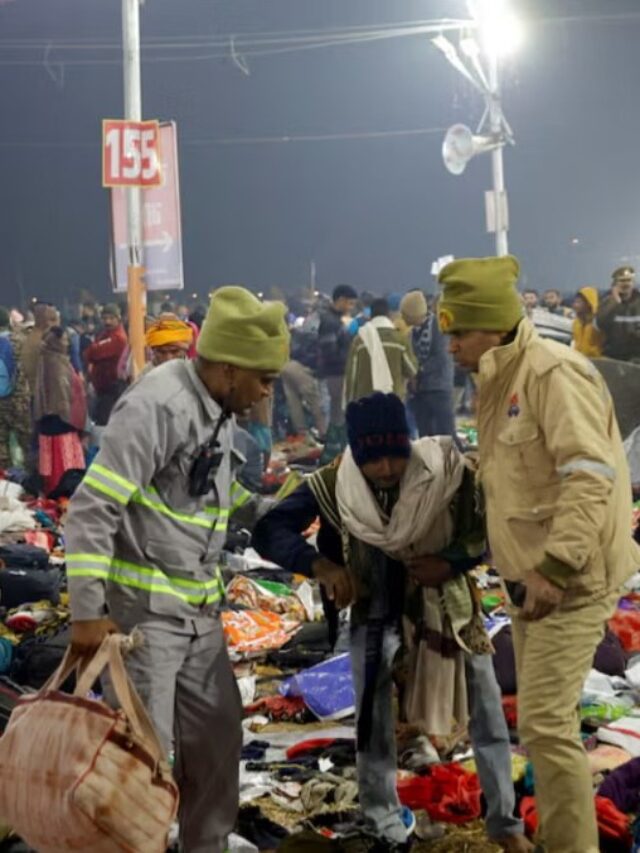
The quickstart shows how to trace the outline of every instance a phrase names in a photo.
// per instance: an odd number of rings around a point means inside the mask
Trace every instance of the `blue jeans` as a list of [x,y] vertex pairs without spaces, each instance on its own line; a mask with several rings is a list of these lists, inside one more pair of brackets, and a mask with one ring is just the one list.
[[[393,683],[392,672],[393,662],[400,645],[400,639],[396,630],[390,627],[385,629],[382,644],[382,651],[373,703],[372,727],[370,740],[367,750],[357,753],[357,768],[360,806],[366,830],[376,837],[385,839],[390,842],[401,843],[407,839],[407,831],[402,819],[402,809],[397,792],[397,755],[395,735],[395,720],[393,708]],[[365,654],[367,626],[352,627],[350,638],[350,650],[356,700],[356,721],[360,718],[365,677]]]
[[[486,830],[491,838],[498,839],[525,832],[522,821],[514,817],[515,795],[511,772],[511,755],[508,731],[502,708],[500,690],[496,681],[491,655],[466,655],[465,660],[466,677],[470,715],[469,732],[481,785],[487,803]],[[375,836],[399,843],[406,839],[406,829],[401,818],[401,806],[397,792],[397,755],[393,706],[393,688],[392,669],[395,656],[400,646],[400,639],[394,628],[385,629],[374,701],[371,739],[367,751],[357,753],[357,766],[360,804],[366,826]],[[366,626],[358,626],[351,629],[350,650],[356,699],[356,720],[360,717],[362,696],[364,688]]]

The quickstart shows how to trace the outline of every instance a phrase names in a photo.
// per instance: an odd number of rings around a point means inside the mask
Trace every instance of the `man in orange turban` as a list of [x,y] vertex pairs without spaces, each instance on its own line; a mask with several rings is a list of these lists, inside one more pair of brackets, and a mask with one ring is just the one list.
[[173,313],[163,313],[157,319],[146,331],[146,345],[151,351],[152,363],[154,367],[174,359],[185,359],[192,342],[193,332],[190,326],[177,318]]

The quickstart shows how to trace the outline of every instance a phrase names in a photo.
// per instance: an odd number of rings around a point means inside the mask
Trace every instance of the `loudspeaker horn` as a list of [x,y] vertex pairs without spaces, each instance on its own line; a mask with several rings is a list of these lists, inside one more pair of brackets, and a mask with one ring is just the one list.
[[463,124],[454,124],[446,133],[442,148],[442,155],[445,166],[449,172],[455,175],[462,175],[469,161],[478,154],[492,150],[504,143],[489,136],[478,136],[473,134],[469,127]]

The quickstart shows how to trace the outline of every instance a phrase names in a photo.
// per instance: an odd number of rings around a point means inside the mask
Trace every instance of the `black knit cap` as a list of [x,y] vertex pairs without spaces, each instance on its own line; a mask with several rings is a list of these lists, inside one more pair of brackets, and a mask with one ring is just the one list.
[[360,466],[384,457],[395,457],[408,458],[411,453],[410,434],[404,404],[394,393],[386,394],[376,392],[371,395],[349,403],[346,410],[346,419],[348,440],[356,464]]

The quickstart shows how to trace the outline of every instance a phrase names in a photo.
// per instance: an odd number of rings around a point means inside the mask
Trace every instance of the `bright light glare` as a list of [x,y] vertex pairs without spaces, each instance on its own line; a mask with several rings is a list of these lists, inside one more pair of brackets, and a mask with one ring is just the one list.
[[468,0],[468,5],[471,13],[478,23],[482,43],[485,50],[491,55],[502,56],[516,51],[522,43],[524,36],[523,28],[521,23],[510,8],[507,0]]

